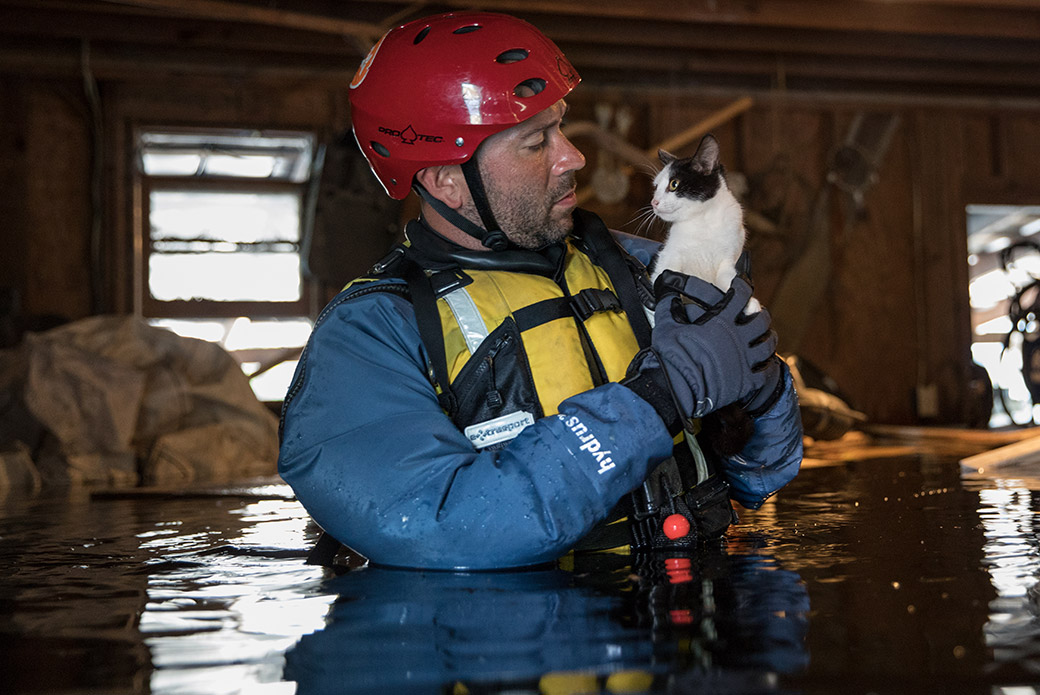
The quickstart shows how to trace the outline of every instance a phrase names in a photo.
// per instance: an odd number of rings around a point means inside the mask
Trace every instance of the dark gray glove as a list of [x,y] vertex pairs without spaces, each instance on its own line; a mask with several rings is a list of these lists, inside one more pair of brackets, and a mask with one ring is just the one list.
[[[657,280],[654,291],[658,298],[651,347],[640,352],[633,360],[623,383],[652,404],[673,433],[678,418],[697,418],[731,403],[740,403],[755,413],[764,412],[782,390],[782,371],[775,356],[776,336],[770,327],[771,318],[764,309],[750,316],[742,313],[753,292],[747,282],[738,277],[726,293],[706,281],[665,270]],[[670,409],[661,392],[670,393],[673,403]]]

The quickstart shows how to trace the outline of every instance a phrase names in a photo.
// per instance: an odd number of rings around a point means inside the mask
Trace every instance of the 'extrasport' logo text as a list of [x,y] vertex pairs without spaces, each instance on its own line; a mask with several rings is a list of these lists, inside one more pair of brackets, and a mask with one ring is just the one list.
[[494,419],[471,425],[464,430],[464,434],[477,449],[481,449],[503,441],[507,441],[515,437],[524,429],[534,423],[534,414],[524,411],[517,411]]
[[417,133],[410,125],[402,130],[398,130],[381,126],[378,128],[378,132],[400,139],[403,144],[415,144],[415,142],[440,143],[445,139],[441,136],[423,134]]
[[587,426],[583,424],[577,416],[567,416],[559,413],[558,417],[582,443],[579,449],[587,452],[595,459],[599,467],[597,473],[602,474],[616,466],[610,455],[611,450],[603,450],[601,444],[594,434],[590,432]]

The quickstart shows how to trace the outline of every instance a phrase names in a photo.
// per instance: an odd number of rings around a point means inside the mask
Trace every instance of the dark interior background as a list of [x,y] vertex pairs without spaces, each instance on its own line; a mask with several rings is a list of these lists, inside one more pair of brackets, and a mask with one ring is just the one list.
[[[588,187],[598,167],[618,161],[580,124],[596,122],[597,108],[629,106],[635,120],[623,139],[647,151],[705,123],[719,139],[727,169],[744,175],[756,293],[774,312],[785,349],[795,351],[835,378],[853,406],[876,422],[962,424],[974,419],[965,209],[970,204],[1039,205],[1040,196],[1040,6],[1027,0],[717,0],[679,3],[596,0],[449,2],[182,0],[0,0],[0,277],[9,316],[21,328],[104,313],[132,313],[136,238],[132,132],[139,124],[310,130],[332,143],[350,127],[346,85],[371,44],[393,24],[437,11],[476,8],[508,12],[532,21],[560,45],[584,78],[571,100],[573,139],[589,158],[578,185]],[[364,272],[392,240],[344,219],[337,232],[338,265],[346,278]],[[637,167],[624,200],[608,204],[587,193],[583,203],[623,231],[638,231],[637,215],[649,201],[649,177]],[[877,166],[865,172],[843,158],[855,136],[882,146]],[[315,312],[339,287],[328,279],[316,282]],[[694,140],[678,145],[678,154],[693,152]],[[412,201],[400,209],[403,218],[415,211]]]

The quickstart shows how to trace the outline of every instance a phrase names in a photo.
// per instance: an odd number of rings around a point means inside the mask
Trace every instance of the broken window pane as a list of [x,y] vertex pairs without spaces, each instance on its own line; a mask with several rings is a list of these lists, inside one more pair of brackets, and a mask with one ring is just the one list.
[[151,245],[148,268],[149,292],[160,301],[203,299],[218,301],[296,301],[301,297],[300,240],[300,195],[296,193],[256,193],[153,190],[150,195]]

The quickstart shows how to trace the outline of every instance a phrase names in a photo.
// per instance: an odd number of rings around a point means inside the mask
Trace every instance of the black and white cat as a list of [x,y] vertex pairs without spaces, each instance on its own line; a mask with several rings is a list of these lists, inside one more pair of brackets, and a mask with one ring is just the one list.
[[[669,225],[666,238],[652,264],[650,276],[653,282],[666,268],[709,281],[725,293],[737,274],[737,263],[743,251],[746,237],[741,206],[728,187],[719,157],[719,144],[713,136],[705,135],[692,158],[679,158],[664,150],[658,150],[663,167],[654,178],[655,190],[651,205],[654,214]],[[738,404],[730,404],[701,419],[702,439],[722,456],[733,456],[741,451],[753,432],[753,421]],[[752,296],[744,310],[745,315],[761,311],[760,303]]]
[[[693,157],[679,158],[664,150],[659,150],[659,156],[664,166],[654,178],[654,193],[651,205],[654,214],[669,225],[667,236],[652,265],[651,282],[664,270],[668,269],[704,279],[726,292],[737,273],[737,262],[743,250],[746,237],[741,206],[728,187],[719,157],[718,141],[710,134],[703,137]],[[745,311],[750,314],[760,310],[760,304],[752,297]]]

